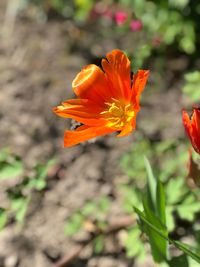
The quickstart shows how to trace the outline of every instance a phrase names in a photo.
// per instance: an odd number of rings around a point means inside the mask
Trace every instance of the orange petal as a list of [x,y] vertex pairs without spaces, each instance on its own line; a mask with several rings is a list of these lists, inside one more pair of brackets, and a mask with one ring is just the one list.
[[112,93],[112,97],[118,99],[123,99],[128,100],[130,99],[131,89],[130,68],[130,62],[126,55],[121,51],[119,50],[113,50],[113,51],[107,54],[106,57],[108,59],[103,59],[102,62],[102,66],[105,72],[109,85],[110,89]]
[[188,135],[190,136],[191,128],[191,122],[188,114],[184,109],[182,112],[182,116],[183,124]]
[[53,111],[58,115],[65,118],[71,118],[76,120],[81,123],[91,126],[103,125],[107,122],[106,121],[100,117],[100,113],[102,110],[99,106],[95,105],[94,104],[94,103],[86,99],[74,99],[63,102],[62,105],[61,105],[54,108]]
[[65,109],[70,110],[83,111],[91,114],[90,115],[90,116],[94,115],[95,117],[98,116],[99,118],[99,114],[102,112],[103,108],[97,105],[93,101],[86,99],[69,99],[71,100],[67,100],[63,102],[62,101],[62,105]]
[[108,134],[112,132],[113,132],[113,130],[109,128],[105,127],[89,127],[84,125],[79,127],[74,131],[65,131],[64,138],[64,147],[70,147],[80,143],[81,142],[86,141],[92,138],[99,136]]
[[192,121],[194,121],[196,130],[197,131],[199,136],[200,136],[200,110],[199,108],[194,106],[193,111]]
[[199,122],[197,117],[198,117],[197,113],[196,112],[194,108],[192,119],[191,121],[190,118],[188,114],[184,109],[182,112],[182,116],[183,124],[185,128],[187,134],[190,139],[192,145],[196,152],[200,154],[200,132],[199,132],[197,127]]
[[132,88],[132,103],[134,104],[134,108],[137,110],[139,110],[140,106],[139,104],[140,96],[145,87],[147,80],[149,76],[149,71],[147,70],[138,70],[138,71],[134,76],[134,78]]
[[83,98],[91,100],[96,103],[100,105],[103,105],[106,100],[110,98],[110,94],[107,81],[103,72],[100,68],[93,64],[92,64],[83,68],[81,72],[76,76],[72,84],[73,89],[75,93],[79,98]]
[[200,154],[200,110],[198,108],[194,108],[193,110],[193,114],[191,119],[192,121],[192,127],[191,140],[194,148],[196,152]]
[[121,131],[117,136],[117,137],[121,137],[129,135],[131,132],[135,130],[136,126],[136,116],[131,122],[126,124]]

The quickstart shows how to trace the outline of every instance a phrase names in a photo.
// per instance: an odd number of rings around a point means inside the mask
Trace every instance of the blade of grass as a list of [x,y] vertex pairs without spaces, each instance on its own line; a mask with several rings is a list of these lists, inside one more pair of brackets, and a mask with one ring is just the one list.
[[156,212],[157,212],[156,207],[157,209],[156,196],[156,178],[155,178],[150,164],[148,159],[145,157],[144,156],[144,160],[147,173],[147,191],[149,206]]

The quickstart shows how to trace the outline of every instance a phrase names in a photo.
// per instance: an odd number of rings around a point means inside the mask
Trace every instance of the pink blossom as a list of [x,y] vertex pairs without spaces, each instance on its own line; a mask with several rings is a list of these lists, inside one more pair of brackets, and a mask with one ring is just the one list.
[[136,31],[140,31],[142,29],[143,25],[141,21],[142,20],[132,20],[130,24],[130,27],[131,31],[136,32]]
[[123,25],[127,19],[128,15],[126,12],[122,11],[119,11],[115,13],[115,21],[118,26]]

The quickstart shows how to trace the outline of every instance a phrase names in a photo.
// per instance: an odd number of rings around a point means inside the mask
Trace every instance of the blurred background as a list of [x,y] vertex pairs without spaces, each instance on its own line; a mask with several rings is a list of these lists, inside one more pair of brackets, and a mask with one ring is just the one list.
[[[194,185],[186,179],[187,175],[188,147],[181,119],[181,108],[191,109],[193,103],[198,103],[200,98],[200,26],[200,1],[184,0],[115,0],[98,1],[87,0],[0,0],[0,121],[0,230],[0,267],[32,267],[63,266],[112,267],[153,266],[148,246],[135,223],[132,206],[140,206],[140,193],[145,183],[145,172],[142,155],[148,156],[153,165],[156,173],[165,184],[168,204],[168,226],[173,236],[191,240],[191,233],[195,233],[195,242],[200,243],[199,210],[199,197],[196,191],[188,201],[186,196]],[[55,116],[52,112],[52,108],[64,100],[73,97],[71,82],[83,66],[92,63],[99,65],[105,54],[115,48],[124,50],[131,60],[133,72],[140,68],[149,69],[151,73],[148,84],[142,97],[142,107],[137,122],[137,131],[127,137],[118,139],[113,136],[108,136],[67,149],[63,148],[63,131],[72,126],[71,122]],[[197,225],[192,225],[193,218],[197,218]],[[105,230],[107,225],[111,225],[110,232]],[[100,229],[107,233],[95,234]],[[115,232],[116,222],[120,224]]]

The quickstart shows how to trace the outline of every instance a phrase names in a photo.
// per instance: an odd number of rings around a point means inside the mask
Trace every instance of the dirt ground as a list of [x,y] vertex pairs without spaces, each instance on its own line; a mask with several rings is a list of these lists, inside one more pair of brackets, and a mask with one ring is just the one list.
[[[107,136],[91,143],[82,144],[69,149],[63,149],[63,134],[65,129],[70,127],[70,121],[56,117],[52,112],[52,108],[62,101],[72,96],[71,83],[76,74],[82,67],[95,59],[93,51],[90,47],[94,37],[92,33],[81,28],[81,30],[70,21],[50,21],[46,23],[33,21],[26,18],[19,18],[15,21],[13,29],[4,32],[0,47],[0,148],[9,146],[13,152],[21,156],[27,169],[31,168],[36,162],[45,161],[55,156],[62,169],[58,176],[43,194],[35,194],[30,206],[23,228],[19,228],[14,224],[10,224],[0,235],[0,267],[45,267],[54,266],[56,261],[71,251],[76,241],[65,236],[63,231],[65,222],[76,209],[82,207],[87,200],[95,199],[99,196],[114,196],[113,205],[110,216],[111,221],[123,215],[120,209],[120,196],[115,195],[116,181],[126,179],[118,163],[120,158],[136,140],[134,134],[124,138],[116,138],[112,136]],[[181,96],[180,88],[182,81],[173,82],[173,77],[163,76],[158,85],[153,70],[148,86],[143,96],[143,107],[138,117],[138,131],[143,132],[145,136],[151,139],[162,139],[183,137],[184,133],[181,125],[180,114],[184,101]],[[142,266],[126,258],[124,252],[112,244],[108,245],[107,252],[102,255],[92,255],[90,246],[69,266],[106,267],[115,267]],[[98,46],[101,55],[117,47],[114,39],[103,40]],[[1,16],[1,25],[3,25],[4,16]],[[143,266],[151,266],[150,262]],[[168,90],[171,83],[173,88]],[[3,26],[0,27],[3,33]]]

